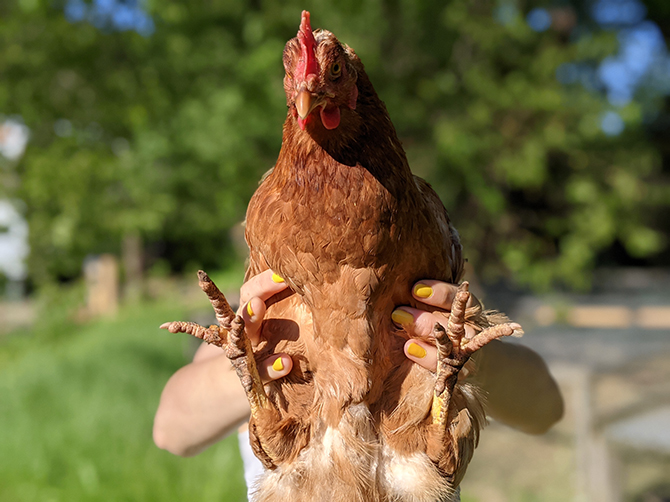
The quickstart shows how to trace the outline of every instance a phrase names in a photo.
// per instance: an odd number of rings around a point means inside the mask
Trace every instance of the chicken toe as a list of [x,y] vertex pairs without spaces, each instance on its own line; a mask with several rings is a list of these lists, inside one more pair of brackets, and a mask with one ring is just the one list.
[[165,323],[160,326],[161,329],[166,329],[172,333],[187,333],[208,343],[222,348],[227,342],[227,330],[219,326],[211,325],[208,328],[193,322],[175,321]]

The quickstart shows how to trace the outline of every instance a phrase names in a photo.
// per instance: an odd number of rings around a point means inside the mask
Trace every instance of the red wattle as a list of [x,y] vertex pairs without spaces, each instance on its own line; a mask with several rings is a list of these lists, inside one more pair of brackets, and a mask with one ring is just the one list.
[[339,107],[335,106],[331,106],[327,107],[321,107],[320,114],[321,120],[325,128],[330,130],[334,129],[338,127],[340,122],[340,111]]
[[310,117],[305,117],[307,118],[303,119],[299,117],[297,118],[300,129],[304,131],[306,126],[307,120]]

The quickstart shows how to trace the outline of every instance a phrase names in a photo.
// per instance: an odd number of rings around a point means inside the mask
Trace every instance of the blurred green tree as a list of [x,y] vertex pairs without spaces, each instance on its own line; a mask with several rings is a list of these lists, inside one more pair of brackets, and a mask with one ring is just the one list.
[[660,154],[645,135],[641,106],[636,100],[619,110],[627,131],[614,139],[601,132],[601,115],[610,108],[603,96],[580,85],[563,85],[555,77],[560,64],[576,60],[596,62],[618,49],[614,33],[594,30],[588,36],[570,37],[564,24],[537,34],[523,18],[534,2],[527,2],[522,12],[515,3],[492,0],[329,2],[325,0],[245,3],[228,0],[166,0],[147,5],[156,28],[143,34],[88,21],[68,22],[61,5],[50,0],[6,0],[0,7],[0,112],[20,115],[33,132],[27,154],[14,168],[21,182],[15,194],[25,200],[31,231],[30,273],[35,281],[77,276],[85,254],[118,250],[125,236],[140,235],[178,270],[189,263],[211,267],[225,264],[230,244],[229,230],[243,218],[245,206],[262,173],[272,166],[279,149],[285,109],[281,59],[284,42],[295,35],[302,7],[312,11],[313,25],[331,30],[357,51],[390,112],[415,172],[432,182],[461,231],[468,258],[489,281],[503,275],[541,289],[558,283],[585,288],[599,256],[617,242],[633,257],[648,257],[660,252],[667,244],[651,218],[670,201],[662,184]]

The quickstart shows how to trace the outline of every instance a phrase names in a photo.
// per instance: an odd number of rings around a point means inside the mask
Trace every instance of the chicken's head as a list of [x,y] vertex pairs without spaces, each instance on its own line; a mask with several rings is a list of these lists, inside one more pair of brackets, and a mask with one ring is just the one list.
[[288,106],[301,129],[317,126],[318,121],[327,129],[331,130],[339,127],[342,110],[355,110],[358,96],[356,63],[358,59],[354,52],[347,46],[339,42],[333,34],[325,30],[312,31],[309,12],[303,11],[298,35],[287,43],[284,51],[283,60],[286,73],[284,83]]

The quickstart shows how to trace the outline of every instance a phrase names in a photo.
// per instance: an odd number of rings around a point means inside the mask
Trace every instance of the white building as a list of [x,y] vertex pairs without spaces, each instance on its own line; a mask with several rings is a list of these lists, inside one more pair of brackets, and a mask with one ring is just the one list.
[[0,274],[5,275],[10,281],[20,281],[25,279],[27,271],[25,264],[25,260],[29,253],[28,236],[28,227],[27,223],[9,201],[5,200],[0,200]]
[[[24,280],[27,274],[25,260],[29,252],[28,237],[28,224],[10,201],[0,199],[0,273],[13,282],[19,282]],[[29,129],[17,119],[10,118],[4,119],[0,116],[0,155],[10,161],[17,161],[24,153],[29,137]]]

